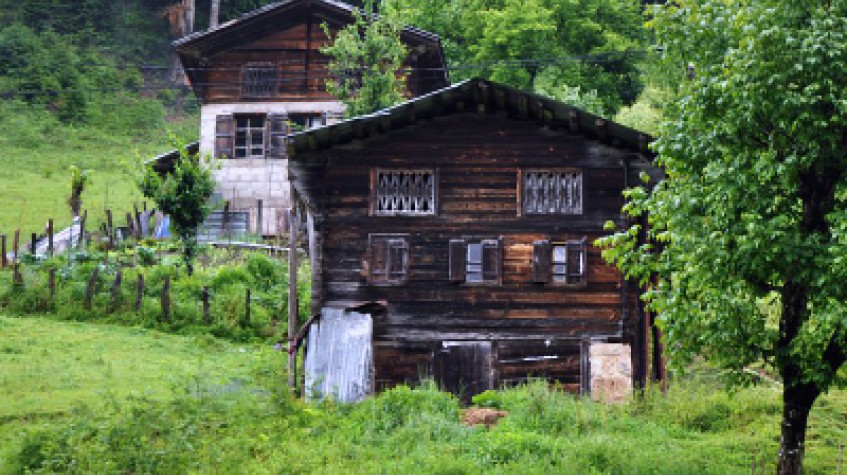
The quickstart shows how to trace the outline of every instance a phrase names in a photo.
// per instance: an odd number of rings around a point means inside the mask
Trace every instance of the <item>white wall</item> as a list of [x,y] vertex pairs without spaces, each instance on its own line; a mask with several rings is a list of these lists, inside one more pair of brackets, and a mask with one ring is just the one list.
[[[250,231],[256,231],[257,203],[260,198],[263,202],[263,217],[262,230],[264,234],[275,234],[282,215],[290,202],[290,193],[287,172],[287,160],[249,159],[219,160],[220,169],[214,171],[218,190],[224,200],[229,200],[231,210],[246,211],[250,213]],[[203,105],[201,109],[200,140],[200,155],[213,155],[215,138],[216,116],[233,114],[304,113],[317,113],[328,112],[342,115],[345,109],[342,103],[329,102],[291,102],[215,104]]]

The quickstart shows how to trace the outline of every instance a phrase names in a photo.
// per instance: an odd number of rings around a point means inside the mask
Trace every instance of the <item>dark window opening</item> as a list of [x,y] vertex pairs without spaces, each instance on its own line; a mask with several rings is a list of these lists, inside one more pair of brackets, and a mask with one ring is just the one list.
[[235,117],[235,126],[236,124],[234,155],[235,158],[263,158],[265,153],[265,115],[240,115]]
[[243,68],[242,75],[242,94],[244,97],[257,98],[262,98],[271,97],[275,95],[278,83],[278,71],[276,66],[272,65],[248,65]]
[[460,282],[483,284],[496,284],[500,282],[501,272],[501,262],[502,248],[500,240],[492,239],[470,241],[460,240],[450,240],[450,280]]

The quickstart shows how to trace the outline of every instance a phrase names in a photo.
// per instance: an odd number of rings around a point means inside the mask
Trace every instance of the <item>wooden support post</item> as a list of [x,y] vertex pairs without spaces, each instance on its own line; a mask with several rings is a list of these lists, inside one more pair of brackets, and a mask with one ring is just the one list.
[[121,302],[121,294],[122,274],[122,270],[117,270],[111,291],[111,299],[112,311],[117,310]]
[[51,268],[48,273],[48,282],[49,294],[51,301],[55,298],[56,288],[56,270]]
[[245,295],[245,316],[243,324],[244,327],[248,327],[250,325],[251,317],[251,290],[247,287]]
[[296,352],[294,352],[294,338],[296,334],[297,314],[298,310],[297,291],[297,272],[298,268],[297,261],[297,236],[296,209],[291,207],[288,211],[289,237],[289,251],[288,255],[289,277],[288,302],[288,384],[290,389],[295,390],[296,386]]
[[20,271],[20,263],[16,261],[13,265],[13,287],[22,287],[24,283],[23,281],[23,277]]
[[144,276],[141,274],[139,274],[137,280],[136,292],[135,309],[136,313],[140,313],[142,306],[142,302],[144,287]]
[[109,247],[111,248],[114,247],[114,240],[113,225],[112,214],[111,210],[107,209],[106,212],[106,216],[107,220],[106,225],[106,230],[108,238]]
[[222,224],[222,231],[224,234],[224,239],[228,240],[230,239],[229,224],[229,217],[230,219],[229,213],[230,203],[227,199],[224,204],[224,208]]
[[145,236],[142,235],[141,216],[137,204],[133,203],[133,207],[135,220],[134,224],[135,232],[135,236],[138,240]]
[[[128,231],[130,236],[134,236],[136,235],[135,227],[135,223],[131,212],[126,212],[126,218]],[[129,236],[124,236],[125,239],[129,237]]]
[[37,234],[33,232],[31,235],[30,252],[32,255],[36,255],[37,249]]
[[0,236],[0,268],[4,268],[8,266],[7,257],[7,238],[5,234]]
[[46,232],[48,241],[48,245],[47,252],[49,257],[52,257],[54,253],[54,244],[53,240],[54,226],[54,222],[52,218],[48,219]]
[[162,289],[161,297],[161,301],[162,321],[169,321],[170,317],[170,300],[169,296],[170,286],[170,276],[165,276]]
[[257,202],[257,208],[256,229],[256,233],[258,236],[260,242],[262,241],[263,233],[263,200],[259,199]]
[[205,324],[210,325],[211,323],[210,307],[209,294],[209,288],[205,286],[202,288],[202,292],[201,296],[202,298],[203,316],[203,320]]
[[95,267],[88,281],[86,291],[84,306],[85,309],[89,311],[92,309],[93,298],[95,293],[97,280],[99,273],[99,267]]
[[13,243],[13,260],[14,262],[18,262],[19,258],[19,249],[20,233],[20,229],[16,229],[14,234]]

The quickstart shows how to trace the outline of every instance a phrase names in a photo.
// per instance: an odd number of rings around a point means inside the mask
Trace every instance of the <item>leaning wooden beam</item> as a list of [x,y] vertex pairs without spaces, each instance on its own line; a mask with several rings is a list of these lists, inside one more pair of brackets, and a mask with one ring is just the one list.
[[[298,227],[296,220],[296,209],[292,207],[288,210],[289,236],[289,250],[288,254],[289,278],[288,301],[288,330],[289,350],[293,347],[295,337],[297,330],[296,326],[297,322],[298,305],[297,296],[297,255],[296,248]],[[296,386],[296,353],[289,353],[288,360],[288,385],[293,390]]]

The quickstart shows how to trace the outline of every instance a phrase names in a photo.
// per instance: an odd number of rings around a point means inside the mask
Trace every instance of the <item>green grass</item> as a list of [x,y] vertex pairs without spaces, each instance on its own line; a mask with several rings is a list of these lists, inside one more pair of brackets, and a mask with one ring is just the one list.
[[[476,403],[503,409],[509,414],[489,430],[461,425],[457,400],[429,385],[416,389],[398,387],[355,405],[305,403],[292,397],[284,388],[284,355],[266,349],[230,345],[210,338],[177,337],[138,329],[86,323],[68,323],[38,318],[0,318],[0,411],[0,447],[0,473],[18,473],[25,469],[48,473],[429,473],[446,474],[505,473],[550,474],[748,474],[753,456],[768,463],[766,472],[772,472],[778,444],[780,407],[777,387],[762,387],[726,392],[709,371],[673,383],[667,395],[651,391],[626,405],[608,406],[554,391],[541,383],[477,396]],[[813,409],[808,440],[806,474],[835,473],[839,445],[847,436],[847,395],[839,390],[823,398]]]
[[83,209],[87,209],[90,217],[89,228],[103,222],[106,209],[113,209],[117,226],[124,223],[124,213],[131,210],[133,202],[140,203],[142,198],[125,167],[124,163],[134,163],[139,158],[151,158],[172,148],[167,139],[168,128],[183,137],[197,137],[198,120],[194,115],[172,122],[160,131],[144,131],[134,134],[130,131],[122,135],[106,133],[92,127],[76,128],[59,124],[26,145],[12,143],[5,146],[0,161],[0,221],[0,234],[11,235],[17,227],[23,231],[22,242],[27,243],[31,232],[42,233],[48,219],[53,218],[57,229],[69,225],[71,218],[69,208],[66,202],[69,192],[70,166],[75,165],[82,169],[94,170],[92,182],[83,195]]

